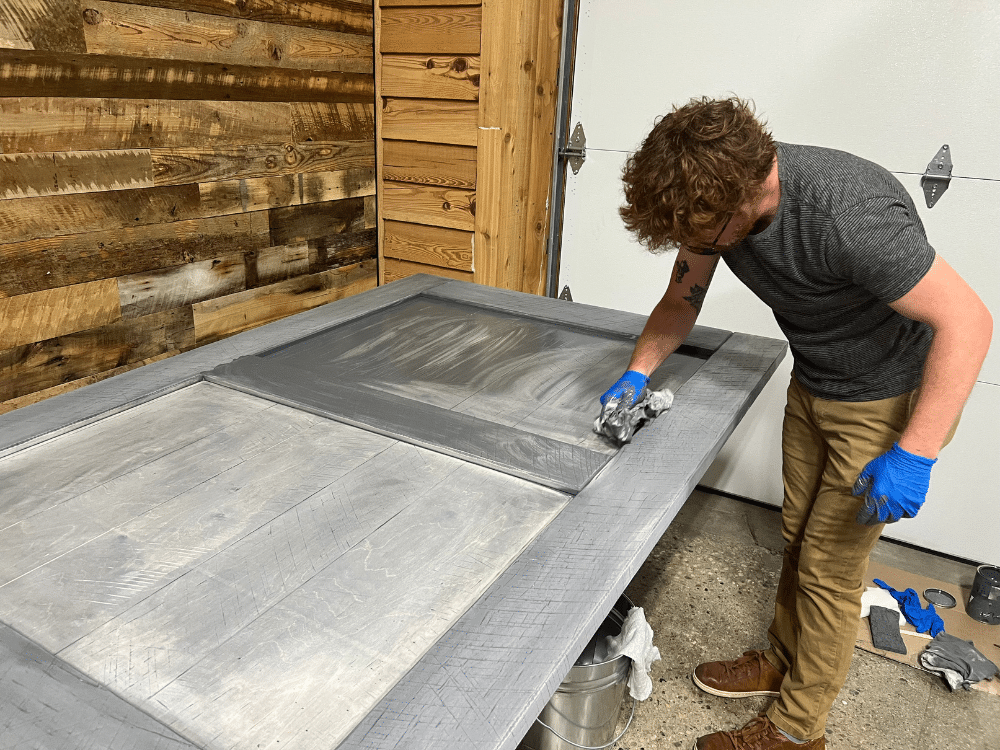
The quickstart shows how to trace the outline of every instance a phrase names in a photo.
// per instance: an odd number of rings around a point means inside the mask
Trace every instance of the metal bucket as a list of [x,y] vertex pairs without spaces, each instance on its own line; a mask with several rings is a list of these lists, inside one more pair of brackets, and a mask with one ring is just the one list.
[[619,635],[628,612],[634,605],[623,594],[591,640],[519,745],[517,750],[574,750],[578,748],[607,748],[622,737],[629,726],[616,738],[615,731],[632,662],[630,658],[623,655],[610,660],[601,661],[600,653],[606,637]]

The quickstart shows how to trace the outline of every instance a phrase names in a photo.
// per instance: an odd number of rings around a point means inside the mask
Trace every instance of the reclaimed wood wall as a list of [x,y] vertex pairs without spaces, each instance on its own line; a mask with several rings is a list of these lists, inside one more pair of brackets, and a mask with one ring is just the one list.
[[123,0],[0,0],[0,411],[6,411],[376,285],[377,246],[375,193],[374,10],[371,0]]
[[376,76],[380,106],[378,114],[380,266],[383,282],[422,272],[539,294],[545,292],[546,242],[556,104],[562,0],[378,0],[376,15]]

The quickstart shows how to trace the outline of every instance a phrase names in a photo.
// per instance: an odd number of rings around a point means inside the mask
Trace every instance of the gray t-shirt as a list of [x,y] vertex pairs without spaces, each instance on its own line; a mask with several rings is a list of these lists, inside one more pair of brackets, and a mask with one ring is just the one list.
[[898,180],[882,167],[847,153],[825,148],[779,143],[777,153],[781,195],[778,213],[768,227],[721,255],[734,274],[771,308],[791,347],[796,378],[816,397],[839,401],[870,401],[899,395],[918,386],[932,334],[929,327],[900,315],[887,305],[909,292],[928,271],[935,257],[911,198]]

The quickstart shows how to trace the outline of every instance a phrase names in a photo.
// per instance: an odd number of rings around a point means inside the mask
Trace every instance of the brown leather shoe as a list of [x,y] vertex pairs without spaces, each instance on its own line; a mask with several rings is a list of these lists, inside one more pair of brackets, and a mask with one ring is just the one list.
[[727,732],[718,732],[698,738],[693,750],[821,750],[826,747],[825,736],[799,744],[788,739],[764,714],[753,719],[741,729]]
[[784,675],[779,671],[765,658],[761,650],[750,650],[737,660],[709,662],[697,666],[693,675],[693,681],[701,690],[717,696],[732,698],[763,696],[777,697]]

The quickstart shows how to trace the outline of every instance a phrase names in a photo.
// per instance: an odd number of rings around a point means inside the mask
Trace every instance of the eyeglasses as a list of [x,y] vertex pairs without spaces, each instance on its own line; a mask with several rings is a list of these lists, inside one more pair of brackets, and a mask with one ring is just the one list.
[[728,227],[736,212],[730,212],[722,228],[716,237],[712,242],[710,246],[694,245],[687,243],[683,243],[685,248],[697,254],[715,254],[723,251],[717,247],[717,243]]

